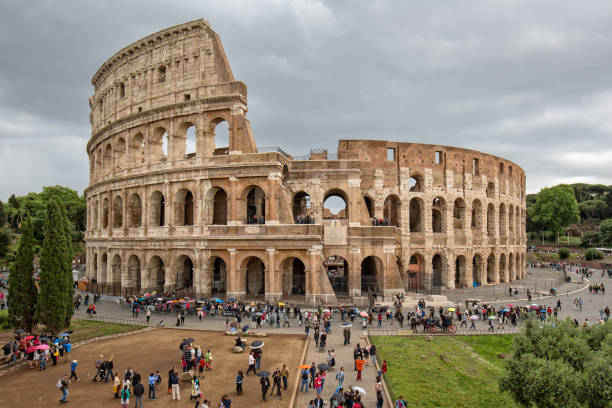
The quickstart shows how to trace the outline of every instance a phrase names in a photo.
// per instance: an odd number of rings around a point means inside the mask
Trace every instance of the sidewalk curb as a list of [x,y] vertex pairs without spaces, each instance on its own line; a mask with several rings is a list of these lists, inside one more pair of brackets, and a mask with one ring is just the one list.
[[[292,407],[296,408],[295,403],[297,396],[299,385],[301,380],[300,379],[300,375],[301,369],[298,368],[293,392],[290,400],[289,407]],[[304,347],[302,351],[302,355],[300,360],[301,364],[301,365],[305,364],[305,358],[308,348],[310,341],[310,336],[307,336]]]

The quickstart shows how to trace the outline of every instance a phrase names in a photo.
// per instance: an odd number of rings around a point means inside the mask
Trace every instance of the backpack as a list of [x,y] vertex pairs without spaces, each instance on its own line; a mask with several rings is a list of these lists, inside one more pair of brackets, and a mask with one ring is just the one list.
[[403,401],[401,400],[397,400],[395,404],[395,408],[404,408],[406,407]]
[[308,378],[308,372],[304,371],[302,373],[302,379],[307,380]]
[[62,388],[63,386],[61,377],[56,384],[57,389],[58,388]]

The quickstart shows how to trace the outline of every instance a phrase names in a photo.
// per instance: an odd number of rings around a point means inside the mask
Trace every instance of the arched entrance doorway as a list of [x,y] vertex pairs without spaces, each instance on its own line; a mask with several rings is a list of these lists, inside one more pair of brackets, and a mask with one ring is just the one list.
[[148,269],[149,287],[153,290],[155,290],[160,293],[164,293],[165,279],[165,266],[163,260],[158,256],[153,256],[148,264]]
[[364,296],[370,293],[374,295],[382,292],[383,288],[382,286],[383,266],[382,262],[377,256],[368,256],[361,262],[361,295]]
[[347,261],[341,256],[332,255],[325,260],[323,264],[332,287],[336,295],[348,295],[348,276],[349,266]]
[[259,258],[255,257],[251,257],[246,264],[246,294],[252,296],[261,295],[265,294],[266,287],[265,286],[265,265]]
[[212,293],[218,295],[225,294],[227,289],[227,284],[226,286],[227,278],[227,268],[225,262],[222,258],[218,257],[214,257],[211,261],[212,265]]
[[183,255],[178,258],[177,265],[176,289],[181,290],[190,290],[193,288],[194,278],[194,266],[193,262],[190,257]]
[[283,260],[281,267],[282,272],[283,292],[284,295],[305,295],[306,280],[305,265],[299,258],[293,257]]
[[496,283],[496,272],[495,268],[496,266],[495,257],[492,253],[488,256],[487,263],[487,284],[492,284]]
[[419,254],[415,254],[410,257],[409,264],[408,268],[407,291],[414,291],[422,289],[423,285],[424,263],[424,258]]
[[475,254],[472,261],[472,271],[473,281],[476,287],[477,286],[481,286],[482,284],[482,259],[480,255],[479,254]]
[[265,224],[265,219],[266,213],[265,196],[264,191],[259,187],[255,186],[250,188],[246,196],[246,208],[247,224]]
[[455,283],[455,287],[458,288],[465,286],[467,281],[466,276],[467,273],[466,268],[466,258],[462,255],[456,256],[455,267],[455,275],[454,279]]
[[135,255],[131,255],[128,261],[127,275],[126,284],[127,287],[135,289],[137,291],[141,291],[141,266],[139,258]]
[[433,271],[432,280],[432,287],[444,287],[444,278],[446,274],[446,270],[445,259],[441,255],[437,254],[432,257],[432,267]]

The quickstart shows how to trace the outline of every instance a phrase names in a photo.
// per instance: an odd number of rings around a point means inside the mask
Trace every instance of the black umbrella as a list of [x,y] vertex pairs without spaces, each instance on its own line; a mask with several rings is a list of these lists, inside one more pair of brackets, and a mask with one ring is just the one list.
[[270,374],[270,372],[266,371],[261,371],[255,374],[259,377],[268,377]]
[[72,334],[74,332],[71,330],[66,330],[64,333]]
[[259,341],[254,341],[250,346],[251,349],[255,349],[263,347],[264,343],[265,342],[261,341],[257,340]]
[[322,363],[317,366],[317,367],[319,371],[329,371],[330,367],[327,363]]
[[193,338],[188,338],[183,342],[186,343],[190,344],[193,343],[195,340]]
[[342,325],[340,325],[344,328],[353,326],[349,323],[347,321],[346,323],[342,323]]
[[16,334],[21,334],[25,333],[25,330],[20,328],[16,329],[12,332]]

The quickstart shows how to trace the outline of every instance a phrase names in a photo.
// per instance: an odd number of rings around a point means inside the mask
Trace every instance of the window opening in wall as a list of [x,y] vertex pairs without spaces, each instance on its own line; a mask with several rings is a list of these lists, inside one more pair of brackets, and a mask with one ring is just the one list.
[[166,76],[166,68],[164,67],[160,67],[159,70],[159,81],[160,83],[165,82]]
[[333,193],[328,194],[324,201],[323,206],[323,219],[348,219],[348,208],[347,203],[343,196],[339,193],[331,192]]
[[185,158],[195,157],[196,149],[196,130],[195,126],[191,125],[186,131],[186,145]]
[[500,174],[504,174],[504,165],[503,163],[499,163],[499,172]]
[[391,148],[388,148],[387,151],[387,161],[395,161],[395,149]]
[[123,83],[121,83],[120,86],[120,97],[122,98],[126,96],[125,88],[125,84]]
[[[219,122],[214,129],[214,133],[215,147],[216,149],[223,148],[227,148],[229,145],[229,124],[224,120]],[[227,154],[226,152],[222,154]],[[223,153],[218,153],[221,154]]]
[[473,173],[471,173],[475,176],[479,176],[479,160],[478,158],[474,158],[472,163],[473,165]]
[[311,207],[311,198],[306,192],[300,192],[295,195],[293,202],[293,210],[294,222],[297,224],[310,224],[314,223]]
[[511,165],[510,167],[509,165],[509,175],[512,176],[512,170],[513,170]]
[[190,101],[190,94],[185,94],[184,96],[184,100],[186,101]]
[[166,130],[162,136],[162,148],[163,158],[166,159],[168,155],[168,134]]
[[138,112],[142,112],[142,107],[138,107]]
[[435,154],[435,164],[441,164],[442,162],[443,156],[441,151],[436,151]]

